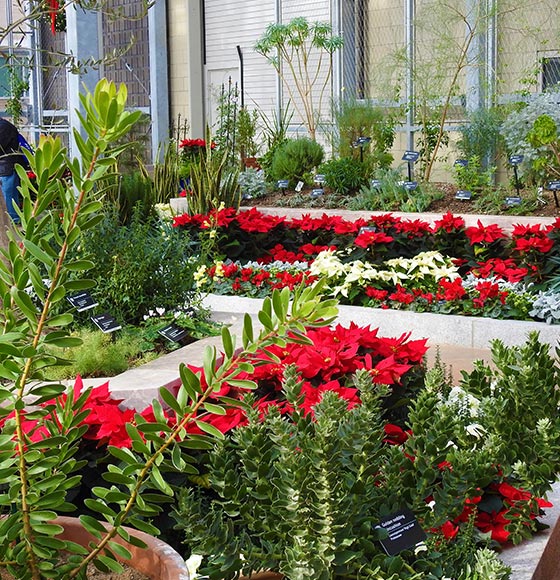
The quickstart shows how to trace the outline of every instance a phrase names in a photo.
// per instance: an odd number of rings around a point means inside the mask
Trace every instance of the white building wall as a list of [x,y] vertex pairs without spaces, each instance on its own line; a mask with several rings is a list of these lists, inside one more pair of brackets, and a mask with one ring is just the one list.
[[274,69],[265,59],[254,51],[253,47],[268,25],[276,21],[276,0],[245,0],[241,3],[237,0],[205,0],[205,24],[206,30],[205,47],[206,53],[205,80],[207,107],[207,116],[211,125],[216,122],[216,106],[222,83],[227,87],[229,76],[235,82],[240,83],[240,61],[237,49],[239,44],[243,58],[244,77],[243,81],[244,103],[249,110],[257,108],[270,117],[276,110],[277,83]]

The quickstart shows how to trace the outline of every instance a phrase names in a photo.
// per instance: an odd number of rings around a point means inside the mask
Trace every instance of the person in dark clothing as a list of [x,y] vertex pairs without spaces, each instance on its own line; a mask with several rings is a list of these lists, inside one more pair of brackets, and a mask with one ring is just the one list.
[[20,219],[15,209],[14,204],[21,207],[21,196],[18,189],[20,181],[15,169],[16,164],[24,165],[26,161],[20,150],[19,137],[19,133],[16,127],[11,123],[4,119],[0,119],[0,183],[3,195],[5,200],[8,213],[14,223],[19,223]]

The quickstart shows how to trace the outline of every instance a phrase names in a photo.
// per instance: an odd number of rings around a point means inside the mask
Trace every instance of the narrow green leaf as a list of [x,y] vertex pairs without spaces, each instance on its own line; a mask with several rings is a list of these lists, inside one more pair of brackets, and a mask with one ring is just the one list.
[[222,406],[209,403],[204,403],[204,409],[208,412],[212,414],[219,415],[226,415],[226,411]]
[[161,387],[159,391],[160,396],[164,403],[172,410],[176,413],[180,415],[182,412],[181,406],[177,399],[173,395],[166,387]]
[[111,551],[120,558],[124,560],[130,560],[132,556],[130,552],[126,547],[119,543],[115,541],[109,541],[108,545]]
[[234,352],[234,344],[232,336],[228,328],[224,326],[221,333],[222,340],[222,344],[224,349],[225,354],[228,359],[232,357]]
[[197,420],[196,419],[195,423],[201,430],[218,439],[224,439],[224,434],[218,429],[214,426],[206,422]]

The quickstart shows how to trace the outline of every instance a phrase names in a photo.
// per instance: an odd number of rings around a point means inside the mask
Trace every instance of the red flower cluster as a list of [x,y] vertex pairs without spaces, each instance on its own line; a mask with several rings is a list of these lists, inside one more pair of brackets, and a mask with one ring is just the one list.
[[[184,139],[179,142],[179,148],[183,149],[190,148],[200,149],[201,148],[206,148],[206,141],[203,139]],[[216,145],[213,141],[210,146],[213,150],[216,146]]]
[[[535,497],[530,493],[505,482],[489,484],[488,489],[482,491],[481,495],[467,500],[462,513],[452,521],[448,521],[438,530],[448,539],[452,539],[457,535],[460,523],[465,523],[474,512],[475,514],[474,524],[482,533],[489,533],[492,540],[501,543],[507,543],[511,537],[507,527],[516,516],[514,511],[523,506],[529,506],[530,518],[535,519],[540,515],[542,508],[552,507],[551,503],[541,498]],[[488,511],[480,506],[484,493],[499,498],[500,509]]]
[[[257,405],[264,413],[271,404],[279,406],[283,412],[289,412],[290,408],[282,397],[281,387],[285,368],[293,363],[304,380],[302,390],[303,399],[302,408],[307,412],[312,412],[312,408],[320,399],[324,391],[335,391],[342,398],[347,400],[349,408],[360,402],[359,395],[355,388],[346,386],[352,374],[359,369],[366,369],[371,373],[374,383],[397,386],[402,384],[404,378],[411,369],[420,365],[427,350],[426,340],[410,340],[410,334],[405,334],[397,338],[385,338],[377,336],[377,330],[352,324],[347,328],[339,325],[333,328],[308,329],[307,335],[312,341],[311,345],[288,343],[285,347],[274,346],[251,357],[248,362],[260,361],[251,374],[243,373],[236,375],[236,379],[249,379],[257,382],[260,397]],[[226,383],[216,396],[243,397],[245,391]],[[198,367],[190,367],[193,372],[201,373],[202,369]]]

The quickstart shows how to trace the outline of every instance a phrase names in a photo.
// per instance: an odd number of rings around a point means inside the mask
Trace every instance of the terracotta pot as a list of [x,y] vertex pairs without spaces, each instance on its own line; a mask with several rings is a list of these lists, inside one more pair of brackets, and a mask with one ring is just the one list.
[[[164,542],[145,533],[127,528],[128,532],[146,543],[147,548],[140,548],[129,544],[117,535],[113,540],[125,546],[132,555],[131,560],[120,560],[153,580],[189,580],[188,570],[182,557],[172,548]],[[95,537],[85,530],[78,518],[62,516],[57,518],[54,522],[64,527],[64,531],[58,538],[65,540],[70,540],[86,547],[89,542],[96,542]]]
[[269,571],[256,573],[249,577],[245,576],[241,576],[238,580],[281,580],[285,577],[278,573],[273,572]]
[[258,158],[254,157],[247,157],[242,160],[244,168],[250,168],[258,170],[262,169],[259,163]]

